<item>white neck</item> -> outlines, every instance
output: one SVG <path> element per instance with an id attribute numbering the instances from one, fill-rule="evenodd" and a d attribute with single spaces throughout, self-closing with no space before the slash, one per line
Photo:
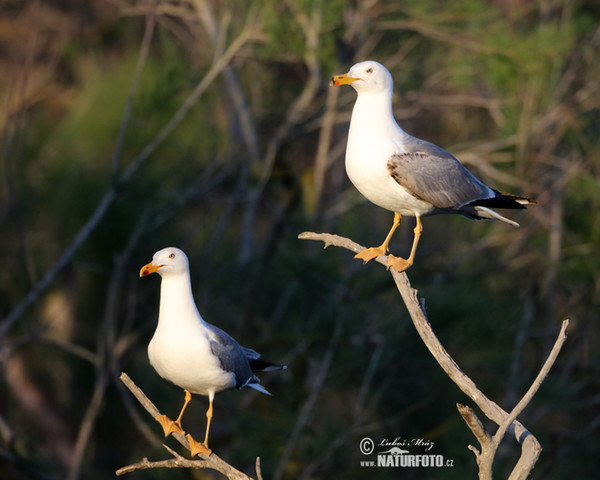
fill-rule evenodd
<path id="1" fill-rule="evenodd" d="M 355 129 L 363 132 L 376 131 L 383 133 L 389 133 L 400 128 L 397 124 L 394 118 L 392 108 L 392 97 L 390 92 L 380 92 L 376 93 L 362 92 L 358 96 L 353 109 L 350 126 L 350 137 Z"/>
<path id="2" fill-rule="evenodd" d="M 174 323 L 178 326 L 183 326 L 191 324 L 196 324 L 199 318 L 202 323 L 203 321 L 198 311 L 193 298 L 189 274 L 185 275 L 167 275 L 161 279 L 161 289 L 158 328 L 165 327 L 164 323 L 168 320 L 169 324 L 169 328 L 173 328 Z"/>
<path id="3" fill-rule="evenodd" d="M 371 158 L 375 153 L 374 149 L 378 148 L 377 145 L 383 145 L 388 149 L 394 146 L 387 140 L 391 138 L 398 138 L 398 133 L 407 135 L 397 124 L 393 116 L 390 92 L 364 92 L 359 94 L 353 109 L 348 136 L 347 159 L 352 151 L 356 157 L 355 161 L 366 158 Z M 385 150 L 377 152 L 383 157 L 393 152 Z M 397 145 L 393 148 L 401 148 L 401 145 Z"/>

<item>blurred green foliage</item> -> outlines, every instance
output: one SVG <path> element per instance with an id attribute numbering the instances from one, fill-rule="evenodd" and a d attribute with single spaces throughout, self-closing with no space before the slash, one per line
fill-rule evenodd
<path id="1" fill-rule="evenodd" d="M 352 89 L 328 90 L 329 76 L 346 71 L 356 61 L 373 58 L 388 66 L 396 80 L 394 111 L 403 129 L 446 148 L 492 187 L 535 197 L 539 205 L 513 215 L 522 228 L 443 217 L 424 218 L 424 233 L 415 265 L 407 274 L 425 301 L 430 321 L 448 351 L 487 395 L 508 410 L 525 392 L 548 354 L 563 318 L 571 318 L 568 343 L 539 393 L 520 418 L 545 448 L 532 478 L 592 478 L 597 470 L 600 264 L 599 11 L 595 2 L 485 0 L 378 2 L 307 1 L 205 2 L 125 0 L 119 1 L 5 1 L 0 31 L 1 209 L 0 327 L 53 268 L 106 198 L 109 204 L 46 288 L 37 292 L 0 341 L 0 479 L 107 478 L 118 468 L 143 458 L 167 459 L 156 423 L 142 412 L 120 384 L 118 373 L 124 369 L 164 413 L 175 415 L 184 395 L 161 380 L 149 366 L 145 350 L 158 318 L 158 278 L 138 279 L 138 270 L 158 249 L 172 244 L 185 250 L 190 259 L 195 297 L 202 315 L 272 361 L 288 363 L 288 371 L 261 376 L 273 398 L 242 390 L 217 396 L 211 437 L 213 450 L 233 465 L 250 473 L 260 455 L 265 479 L 337 478 L 476 478 L 476 461 L 466 446 L 475 442 L 454 406 L 469 401 L 445 376 L 419 340 L 390 276 L 379 265 L 362 265 L 349 253 L 296 239 L 305 230 L 336 232 L 369 246 L 380 243 L 393 216 L 366 203 L 346 178 L 343 162 L 348 121 L 355 95 Z M 361 469 L 359 443 L 364 438 L 422 438 L 435 442 L 433 453 L 455 460 L 452 469 Z M 149 155 L 144 153 L 247 24 L 254 33 Z M 506 478 L 519 454 L 518 445 L 508 437 L 494 467 L 498 478 Z M 205 426 L 205 399 L 194 399 L 183 426 L 200 436 Z M 413 219 L 405 219 L 393 242 L 392 251 L 403 256 L 412 241 Z M 151 471 L 129 474 L 141 478 L 214 478 L 207 472 Z M 145 29 L 154 26 L 138 83 L 134 82 Z M 325 167 L 318 161 L 318 144 L 328 141 Z M 332 130 L 325 128 L 327 114 L 335 114 Z M 147 425 L 153 436 L 144 436 L 140 423 Z M 137 165 L 125 182 L 121 175 Z"/>

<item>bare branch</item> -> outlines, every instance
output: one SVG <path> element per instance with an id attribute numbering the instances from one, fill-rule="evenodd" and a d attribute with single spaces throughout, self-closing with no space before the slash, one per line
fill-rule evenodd
<path id="1" fill-rule="evenodd" d="M 335 246 L 345 248 L 356 253 L 363 251 L 366 248 L 347 238 L 332 234 L 325 233 L 303 232 L 297 237 L 300 239 L 323 241 L 325 244 L 324 248 L 331 246 Z M 375 258 L 375 261 L 383 265 L 387 266 L 387 259 L 383 256 Z"/>
<path id="2" fill-rule="evenodd" d="M 263 480 L 260 464 L 260 457 L 257 457 L 256 460 L 255 467 L 257 475 L 257 480 Z"/>
<path id="3" fill-rule="evenodd" d="M 123 384 L 128 388 L 138 401 L 153 418 L 155 418 L 161 414 L 157 407 L 149 400 L 143 392 L 130 378 L 126 373 L 122 372 L 120 378 Z M 172 436 L 183 446 L 189 450 L 189 443 L 185 437 L 178 433 L 173 433 Z"/>
<path id="4" fill-rule="evenodd" d="M 491 461 L 486 461 L 490 451 L 493 447 L 492 437 L 486 432 L 481 422 L 473 410 L 469 407 L 461 404 L 456 404 L 459 412 L 479 442 L 481 446 L 481 451 L 469 444 L 468 449 L 472 451 L 475 455 L 479 470 L 479 480 L 492 480 Z M 494 455 L 491 455 L 491 460 L 493 460 Z"/>
<path id="5" fill-rule="evenodd" d="M 174 457 L 173 459 L 153 462 L 150 462 L 147 458 L 143 458 L 140 462 L 118 469 L 115 474 L 120 475 L 141 469 L 164 468 L 181 468 L 210 469 L 215 470 L 221 473 L 231 480 L 250 480 L 250 477 L 235 468 L 223 460 L 214 453 L 207 455 L 199 455 L 202 459 L 186 459 L 165 445 L 164 446 Z M 154 419 L 161 414 L 156 406 L 146 396 L 143 392 L 130 378 L 127 374 L 123 372 L 120 377 L 122 382 L 129 389 L 139 402 Z M 185 437 L 177 432 L 171 435 L 182 445 L 189 450 L 189 443 Z M 259 459 L 257 458 L 256 464 L 257 472 L 257 478 L 261 479 Z"/>
<path id="6" fill-rule="evenodd" d="M 461 404 L 457 404 L 457 408 L 459 412 L 473 433 L 479 441 L 483 448 L 484 448 L 491 443 L 492 439 L 489 435 L 485 430 L 481 422 L 473 410 L 469 407 Z"/>
<path id="7" fill-rule="evenodd" d="M 206 465 L 207 462 L 203 460 L 190 460 L 178 455 L 174 459 L 150 462 L 146 456 L 139 462 L 119 469 L 115 472 L 118 476 L 137 470 L 160 468 L 189 468 L 196 469 L 211 468 Z M 242 476 L 230 476 L 226 474 L 229 478 L 249 479 L 250 478 L 242 474 Z M 165 449 L 172 451 L 165 445 Z"/>
<path id="8" fill-rule="evenodd" d="M 471 408 L 458 405 L 459 411 L 481 444 L 481 452 L 472 446 L 468 448 L 475 453 L 480 470 L 480 479 L 491 479 L 492 465 L 497 448 L 507 430 L 522 446 L 521 456 L 510 476 L 510 480 L 518 480 L 525 479 L 534 467 L 541 451 L 541 446 L 535 437 L 516 419 L 529 402 L 547 375 L 565 340 L 568 321 L 563 322 L 560 334 L 547 360 L 530 389 L 510 414 L 484 395 L 468 376 L 464 374 L 438 340 L 428 320 L 423 306 L 419 301 L 416 290 L 412 288 L 405 272 L 399 273 L 392 269 L 391 273 L 407 308 L 416 330 L 434 358 L 454 383 L 479 406 L 485 415 L 500 427 L 494 437 L 490 437 Z M 326 247 L 331 245 L 345 248 L 357 253 L 365 248 L 349 239 L 335 235 L 304 232 L 297 238 L 323 241 Z M 381 256 L 374 260 L 387 266 L 387 257 Z"/>

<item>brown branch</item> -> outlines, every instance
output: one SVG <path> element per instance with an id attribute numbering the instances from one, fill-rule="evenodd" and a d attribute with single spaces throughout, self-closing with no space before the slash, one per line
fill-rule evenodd
<path id="1" fill-rule="evenodd" d="M 214 453 L 208 455 L 200 454 L 201 459 L 186 459 L 165 445 L 162 445 L 173 455 L 174 459 L 152 462 L 144 457 L 140 462 L 120 468 L 115 473 L 119 475 L 142 469 L 163 468 L 181 468 L 210 469 L 215 470 L 221 473 L 231 480 L 251 480 L 251 477 L 238 470 L 223 460 Z M 130 378 L 127 374 L 123 372 L 120 377 L 124 385 L 129 389 L 139 402 L 154 419 L 161 414 L 158 409 L 152 402 L 134 382 Z M 183 446 L 189 450 L 189 443 L 185 437 L 177 432 L 171 435 Z M 256 466 L 258 480 L 262 478 L 259 459 L 257 457 Z"/>
<path id="2" fill-rule="evenodd" d="M 208 465 L 208 460 L 191 460 L 183 457 L 167 446 L 163 445 L 166 450 L 173 455 L 173 459 L 151 462 L 146 456 L 139 462 L 122 468 L 116 471 L 116 475 L 122 475 L 137 470 L 161 468 L 180 468 L 201 469 L 210 468 L 217 469 L 213 466 Z M 249 477 L 225 463 L 229 469 L 218 470 L 229 478 L 236 480 L 249 480 Z M 257 468 L 259 468 L 259 461 L 257 457 Z M 213 453 L 209 458 L 214 456 Z"/>
<path id="3" fill-rule="evenodd" d="M 260 464 L 260 457 L 257 457 L 256 460 L 255 467 L 257 475 L 257 480 L 263 480 Z"/>
<path id="4" fill-rule="evenodd" d="M 480 470 L 479 479 L 491 479 L 491 467 L 498 446 L 507 430 L 521 445 L 521 456 L 510 476 L 510 480 L 519 480 L 527 478 L 538 459 L 541 449 L 539 442 L 516 418 L 528 404 L 548 373 L 558 354 L 566 338 L 566 328 L 569 320 L 564 321 L 558 338 L 548 358 L 530 389 L 510 414 L 484 395 L 468 376 L 464 374 L 441 344 L 432 329 L 425 312 L 417 296 L 417 291 L 412 288 L 405 272 L 399 273 L 392 269 L 391 273 L 416 329 L 424 343 L 438 363 L 454 383 L 470 398 L 474 401 L 486 416 L 497 424 L 499 428 L 494 437 L 490 437 L 471 408 L 458 405 L 459 411 L 480 443 L 481 452 L 469 445 L 469 449 L 475 453 Z M 349 239 L 335 235 L 323 233 L 304 232 L 297 238 L 324 241 L 325 247 L 332 246 L 342 247 L 357 253 L 366 248 Z M 374 259 L 387 267 L 387 257 L 381 256 Z"/>
<path id="5" fill-rule="evenodd" d="M 485 430 L 481 422 L 473 410 L 469 407 L 461 404 L 456 404 L 459 412 L 467 424 L 482 446 L 482 450 L 486 448 L 487 445 L 491 443 L 492 439 L 488 433 Z M 476 457 L 480 453 L 473 447 L 469 447 L 476 453 Z"/>
<path id="6" fill-rule="evenodd" d="M 468 445 L 468 449 L 472 451 L 475 455 L 479 470 L 479 476 L 481 479 L 486 478 L 491 478 L 491 462 L 486 462 L 487 453 L 489 452 L 493 444 L 492 437 L 488 434 L 474 411 L 469 407 L 461 404 L 457 404 L 458 409 L 465 422 L 480 443 L 481 451 L 472 445 Z M 488 464 L 490 468 L 489 471 L 485 468 Z"/>

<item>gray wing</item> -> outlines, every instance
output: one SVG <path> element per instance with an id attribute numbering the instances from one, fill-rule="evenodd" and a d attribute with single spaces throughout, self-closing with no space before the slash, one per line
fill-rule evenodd
<path id="1" fill-rule="evenodd" d="M 252 349 L 246 347 L 240 346 L 243 351 L 246 357 L 251 360 L 255 360 L 261 357 L 259 353 Z"/>
<path id="2" fill-rule="evenodd" d="M 453 156 L 438 146 L 413 137 L 407 145 L 407 152 L 394 154 L 388 161 L 388 168 L 392 177 L 414 196 L 438 208 L 456 208 L 478 200 L 490 198 L 495 196 L 494 192 L 476 178 Z"/>
<path id="3" fill-rule="evenodd" d="M 250 382 L 255 381 L 255 377 L 250 367 L 246 351 L 247 350 L 240 346 L 236 340 L 219 328 L 212 325 L 207 325 L 211 336 L 210 347 L 213 354 L 218 357 L 222 367 L 226 371 L 234 373 L 236 382 L 236 388 L 241 388 L 245 386 Z"/>

